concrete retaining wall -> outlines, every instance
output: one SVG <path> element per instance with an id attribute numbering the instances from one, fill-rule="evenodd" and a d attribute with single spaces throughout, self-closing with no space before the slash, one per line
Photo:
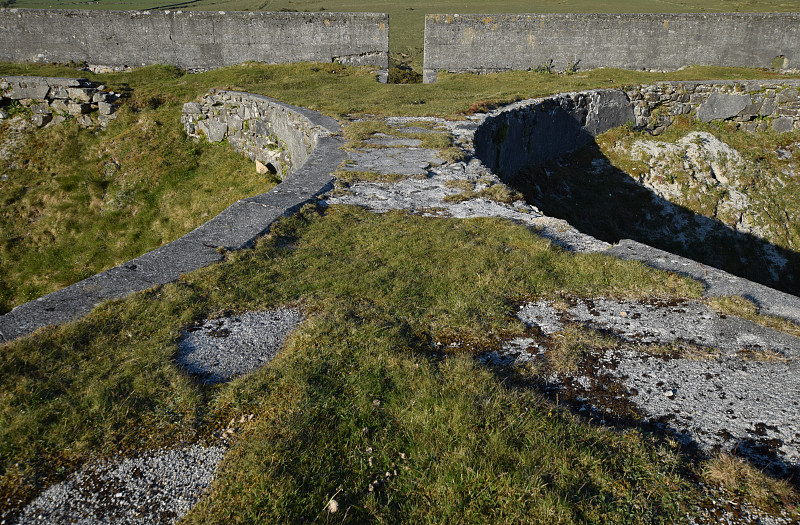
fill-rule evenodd
<path id="1" fill-rule="evenodd" d="M 490 113 L 476 131 L 474 140 L 476 156 L 489 168 L 503 178 L 512 175 L 528 165 L 541 163 L 582 147 L 592 141 L 594 136 L 617 126 L 628 123 L 657 135 L 667 127 L 674 116 L 684 114 L 704 122 L 727 121 L 748 132 L 771 129 L 777 132 L 800 130 L 800 81 L 796 80 L 762 81 L 715 81 L 665 82 L 622 89 L 594 90 L 576 93 L 564 93 L 545 98 L 520 101 Z"/>
<path id="2" fill-rule="evenodd" d="M 0 343 L 26 335 L 44 326 L 72 321 L 89 313 L 94 306 L 107 300 L 121 298 L 133 293 L 177 280 L 183 274 L 223 260 L 225 250 L 236 250 L 251 246 L 255 239 L 267 232 L 272 224 L 281 217 L 290 215 L 322 193 L 332 189 L 333 172 L 347 155 L 340 149 L 342 142 L 339 125 L 335 120 L 313 111 L 284 104 L 268 97 L 223 91 L 212 96 L 232 107 L 235 99 L 256 101 L 260 108 L 272 108 L 261 116 L 277 130 L 283 127 L 276 122 L 285 118 L 287 128 L 299 129 L 298 134 L 309 137 L 311 148 L 304 163 L 295 164 L 292 175 L 268 192 L 236 202 L 213 219 L 175 241 L 125 263 L 38 299 L 18 306 L 0 318 Z M 291 144 L 294 139 L 288 138 L 284 143 Z"/>
<path id="3" fill-rule="evenodd" d="M 388 67 L 388 15 L 375 13 L 348 13 L 135 11 L 0 9 L 0 60 L 14 62 L 62 62 L 75 61 L 104 66 L 139 66 L 153 64 L 167 64 L 190 70 L 218 68 L 248 61 L 282 63 L 306 61 L 325 62 L 335 61 L 352 65 L 372 65 L 386 71 Z"/>
<path id="4" fill-rule="evenodd" d="M 458 72 L 490 72 L 534 69 L 551 61 L 556 68 L 563 69 L 576 64 L 582 69 L 609 67 L 632 69 L 675 70 L 692 64 L 770 68 L 775 57 L 784 57 L 775 64 L 784 69 L 800 67 L 800 13 L 773 13 L 715 14 L 535 14 L 513 15 L 427 15 L 425 23 L 424 59 L 424 82 L 433 82 L 438 70 Z"/>

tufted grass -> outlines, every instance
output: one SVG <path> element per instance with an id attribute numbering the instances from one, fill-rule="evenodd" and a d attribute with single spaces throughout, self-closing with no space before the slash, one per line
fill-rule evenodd
<path id="1" fill-rule="evenodd" d="M 240 426 L 234 448 L 210 498 L 195 512 L 188 522 L 257 521 L 303 521 L 316 519 L 336 492 L 343 509 L 332 521 L 359 521 L 377 517 L 391 521 L 484 520 L 517 521 L 530 514 L 557 522 L 596 521 L 647 523 L 676 517 L 693 491 L 685 474 L 686 458 L 650 437 L 616 432 L 582 422 L 526 388 L 513 387 L 474 363 L 471 356 L 525 330 L 512 314 L 516 302 L 560 292 L 588 296 L 696 298 L 703 292 L 697 282 L 601 255 L 573 255 L 556 249 L 525 227 L 494 219 L 461 220 L 425 218 L 398 212 L 376 215 L 354 207 L 308 208 L 281 223 L 253 249 L 229 254 L 226 262 L 189 274 L 178 282 L 103 305 L 82 320 L 3 345 L 0 358 L 0 510 L 31 495 L 88 459 L 180 442 L 210 439 L 230 422 L 253 413 L 254 422 Z M 284 304 L 300 305 L 310 316 L 272 365 L 227 384 L 204 387 L 172 364 L 181 329 L 200 319 Z M 385 480 L 370 492 L 367 486 L 378 476 Z"/>
<path id="2" fill-rule="evenodd" d="M 674 446 L 638 432 L 620 432 L 586 422 L 541 397 L 534 388 L 516 385 L 475 364 L 472 356 L 524 331 L 512 314 L 516 303 L 538 297 L 583 296 L 699 298 L 703 287 L 687 279 L 605 256 L 566 254 L 522 226 L 495 219 L 454 220 L 425 218 L 398 212 L 376 215 L 346 206 L 323 210 L 309 208 L 277 225 L 254 249 L 228 254 L 226 262 L 189 274 L 175 283 L 102 305 L 85 318 L 0 347 L 0 514 L 12 510 L 86 461 L 185 442 L 211 440 L 230 423 L 252 414 L 254 421 L 238 425 L 233 448 L 209 497 L 187 519 L 188 523 L 354 521 L 672 523 L 702 497 L 693 483 L 696 467 Z M 172 68 L 152 67 L 122 74 L 89 76 L 129 95 L 128 124 L 137 122 L 133 107 L 177 108 L 215 86 L 255 91 L 336 116 L 352 113 L 458 116 L 469 109 L 565 90 L 652 81 L 665 75 L 606 70 L 567 77 L 540 74 L 444 75 L 436 86 L 382 86 L 369 70 L 324 64 L 269 66 L 250 64 L 196 75 L 184 75 Z M 311 318 L 288 340 L 286 350 L 268 367 L 223 385 L 204 387 L 172 364 L 181 329 L 200 319 L 286 304 L 301 306 Z M 699 68 L 672 74 L 677 77 L 766 76 L 764 71 Z M 75 75 L 74 68 L 2 65 L 0 73 Z M 325 510 L 332 497 L 339 504 L 336 515 Z M 782 500 L 793 506 L 798 498 L 792 493 Z"/>

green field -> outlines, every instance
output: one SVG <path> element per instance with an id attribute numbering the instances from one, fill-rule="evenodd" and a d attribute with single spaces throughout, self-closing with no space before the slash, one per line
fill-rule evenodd
<path id="1" fill-rule="evenodd" d="M 171 0 L 100 0 L 90 1 L 68 0 L 12 0 L 11 6 L 29 8 L 142 10 L 159 8 L 218 11 L 278 11 L 282 10 L 305 11 L 356 12 L 385 12 L 390 14 L 390 50 L 393 58 L 409 63 L 416 69 L 421 69 L 424 25 L 425 14 L 434 13 L 621 13 L 739 12 L 787 12 L 800 11 L 800 0 L 610 0 L 603 2 L 588 0 L 545 0 L 537 2 L 522 0 L 488 0 L 484 1 L 464 0 L 444 0 L 433 3 L 420 0 L 408 0 L 400 3 L 388 0 L 197 0 L 193 1 Z"/>

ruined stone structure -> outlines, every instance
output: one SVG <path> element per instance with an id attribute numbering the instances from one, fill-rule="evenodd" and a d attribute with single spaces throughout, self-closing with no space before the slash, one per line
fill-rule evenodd
<path id="1" fill-rule="evenodd" d="M 30 109 L 32 122 L 39 127 L 58 124 L 69 118 L 76 118 L 81 126 L 88 127 L 98 124 L 103 127 L 116 117 L 116 102 L 120 96 L 86 79 L 6 76 L 0 78 L 0 120 L 7 118 L 11 107 L 15 102 Z"/>
<path id="2" fill-rule="evenodd" d="M 115 67 L 167 64 L 190 70 L 212 69 L 252 61 L 274 64 L 307 61 L 376 66 L 384 79 L 388 68 L 388 15 L 373 13 L 228 12 L 172 11 L 129 11 L 0 9 L 0 60 L 15 62 L 85 62 L 92 65 Z"/>
<path id="3" fill-rule="evenodd" d="M 786 69 L 800 66 L 800 13 L 716 13 L 711 14 L 602 14 L 428 15 L 425 22 L 424 61 L 424 82 L 434 82 L 438 71 L 489 73 L 510 70 L 528 70 L 543 66 L 563 69 L 611 67 L 629 69 L 675 70 L 688 65 L 711 65 Z"/>

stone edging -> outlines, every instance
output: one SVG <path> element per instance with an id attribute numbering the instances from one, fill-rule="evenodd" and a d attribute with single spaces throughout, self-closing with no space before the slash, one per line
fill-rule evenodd
<path id="1" fill-rule="evenodd" d="M 604 89 L 558 94 L 545 98 L 520 101 L 491 112 L 481 122 L 474 134 L 475 155 L 491 170 L 506 180 L 526 166 L 559 157 L 589 143 L 597 135 L 614 127 L 629 123 L 657 134 L 670 115 L 691 114 L 705 121 L 726 120 L 736 122 L 740 129 L 753 132 L 762 122 L 769 123 L 776 132 L 800 128 L 800 81 L 765 81 L 748 81 L 662 82 L 655 85 L 642 85 L 625 89 Z M 800 322 L 800 297 L 788 294 L 680 256 L 625 238 L 618 244 L 598 252 L 630 260 L 637 260 L 656 268 L 687 275 L 705 284 L 708 296 L 739 295 L 754 301 L 762 312 Z"/>
<path id="2" fill-rule="evenodd" d="M 220 95 L 247 101 L 262 108 L 273 108 L 269 114 L 274 122 L 288 116 L 292 122 L 299 123 L 312 142 L 306 161 L 289 177 L 267 193 L 239 200 L 214 218 L 180 238 L 148 253 L 60 290 L 16 307 L 5 315 L 0 316 L 0 342 L 8 341 L 31 333 L 44 326 L 69 322 L 85 315 L 98 304 L 106 300 L 122 298 L 130 294 L 174 281 L 184 274 L 222 260 L 224 251 L 241 249 L 252 245 L 256 238 L 264 234 L 277 219 L 290 215 L 322 193 L 332 189 L 333 172 L 347 155 L 341 148 L 340 128 L 336 120 L 316 112 L 282 103 L 265 96 L 222 91 Z"/>

